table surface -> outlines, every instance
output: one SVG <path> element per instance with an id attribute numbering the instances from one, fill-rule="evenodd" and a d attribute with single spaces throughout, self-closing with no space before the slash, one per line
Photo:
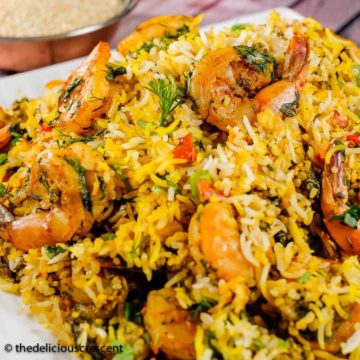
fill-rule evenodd
<path id="1" fill-rule="evenodd" d="M 307 17 L 313 17 L 325 26 L 334 30 L 339 34 L 352 40 L 360 46 L 360 0 L 179 0 L 139 0 L 139 4 L 122 22 L 118 30 L 111 41 L 111 45 L 115 47 L 119 40 L 131 32 L 137 24 L 153 16 L 177 14 L 190 15 L 204 14 L 203 25 L 209 24 L 226 20 L 234 17 L 265 10 L 276 7 L 285 6 L 293 9 Z M 0 77 L 8 75 L 9 73 L 0 73 Z"/>

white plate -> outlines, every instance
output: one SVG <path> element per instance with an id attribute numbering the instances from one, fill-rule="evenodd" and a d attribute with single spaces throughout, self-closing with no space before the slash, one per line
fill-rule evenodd
<path id="1" fill-rule="evenodd" d="M 14 346 L 21 343 L 25 345 L 44 345 L 47 343 L 57 344 L 53 337 L 33 319 L 21 312 L 21 303 L 19 297 L 0 292 L 0 318 L 3 325 L 0 328 L 0 360 L 7 360 L 13 359 L 20 360 L 44 359 L 51 360 L 67 360 L 74 359 L 72 355 L 68 354 L 58 354 L 50 353 L 46 354 L 16 353 L 14 350 L 8 354 L 4 350 L 5 344 L 10 344 Z M 55 79 L 66 79 L 70 73 L 79 63 L 80 59 L 74 60 L 50 66 L 0 79 L 0 106 L 7 107 L 17 98 L 25 96 L 31 98 L 41 96 L 43 92 L 44 86 L 48 81 Z M 234 18 L 228 21 L 212 25 L 217 31 L 224 26 L 231 26 L 237 23 L 265 23 L 269 11 Z M 303 17 L 293 10 L 286 8 L 278 8 L 276 9 L 284 18 L 291 19 L 302 19 Z M 211 26 L 203 27 L 204 31 Z"/>

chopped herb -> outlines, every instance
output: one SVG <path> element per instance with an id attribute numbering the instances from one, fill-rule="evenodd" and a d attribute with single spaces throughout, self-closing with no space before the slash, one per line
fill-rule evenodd
<path id="1" fill-rule="evenodd" d="M 174 188 L 176 194 L 180 194 L 181 193 L 177 185 L 171 177 L 167 175 L 166 177 L 165 175 L 165 179 L 168 186 Z"/>
<path id="2" fill-rule="evenodd" d="M 127 192 L 131 192 L 132 190 L 131 184 L 130 183 L 128 179 L 125 175 L 119 165 L 113 165 L 113 167 L 119 177 L 123 182 L 125 186 Z"/>
<path id="3" fill-rule="evenodd" d="M 183 91 L 176 84 L 174 77 L 169 74 L 167 84 L 163 79 L 153 80 L 149 82 L 149 90 L 159 97 L 161 113 L 160 126 L 167 125 L 169 121 L 171 113 L 176 107 L 180 105 L 182 101 Z"/>
<path id="4" fill-rule="evenodd" d="M 126 68 L 123 66 L 116 67 L 109 65 L 108 68 L 108 70 L 106 74 L 106 80 L 110 82 L 114 81 L 117 76 L 126 74 Z"/>
<path id="5" fill-rule="evenodd" d="M 231 31 L 243 30 L 248 26 L 245 24 L 236 24 L 231 27 Z"/>
<path id="6" fill-rule="evenodd" d="M 5 184 L 1 183 L 0 184 L 0 196 L 4 196 L 7 192 L 7 190 Z"/>
<path id="7" fill-rule="evenodd" d="M 107 193 L 107 187 L 105 182 L 103 178 L 101 177 L 98 178 L 100 185 L 100 189 L 102 192 L 105 197 Z"/>
<path id="8" fill-rule="evenodd" d="M 351 227 L 352 228 L 357 229 L 358 227 L 358 222 L 360 219 L 360 207 L 356 205 L 353 205 L 341 215 L 336 215 L 331 218 L 331 220 L 338 220 L 342 222 L 342 223 Z"/>
<path id="9" fill-rule="evenodd" d="M 205 260 L 203 259 L 200 260 L 202 266 L 203 266 L 204 269 L 206 269 L 207 265 Z"/>
<path id="10" fill-rule="evenodd" d="M 124 309 L 124 315 L 125 319 L 129 321 L 134 322 L 137 324 L 142 324 L 143 320 L 141 313 L 141 308 L 140 304 L 136 304 L 128 302 L 125 302 Z"/>
<path id="11" fill-rule="evenodd" d="M 355 67 L 356 71 L 356 83 L 359 88 L 360 86 L 360 65 L 356 65 Z"/>
<path id="12" fill-rule="evenodd" d="M 304 275 L 298 279 L 298 281 L 300 284 L 304 284 L 309 280 L 312 275 L 312 272 L 306 271 Z"/>
<path id="13" fill-rule="evenodd" d="M 2 153 L 1 155 L 0 153 L 0 165 L 2 165 L 6 163 L 8 159 L 8 158 L 7 154 Z"/>
<path id="14" fill-rule="evenodd" d="M 252 342 L 251 346 L 255 351 L 259 351 L 265 347 L 265 346 L 261 339 L 259 338 L 255 338 Z"/>
<path id="15" fill-rule="evenodd" d="M 81 186 L 80 193 L 84 207 L 87 210 L 91 213 L 92 211 L 92 204 L 89 192 L 86 186 L 86 171 L 84 167 L 82 167 L 77 159 L 71 159 L 65 158 L 65 159 L 74 169 L 78 174 L 79 178 L 79 182 Z"/>
<path id="16" fill-rule="evenodd" d="M 13 127 L 10 129 L 10 133 L 12 137 L 10 144 L 13 146 L 15 146 L 20 140 L 22 136 L 22 134 L 21 134 L 15 130 L 15 127 Z"/>
<path id="17" fill-rule="evenodd" d="M 69 99 L 72 91 L 82 83 L 82 79 L 80 78 L 74 78 L 74 79 L 68 86 L 65 90 L 65 91 L 62 97 L 62 101 L 67 100 Z"/>
<path id="18" fill-rule="evenodd" d="M 278 345 L 280 349 L 288 349 L 290 345 L 289 342 L 283 339 L 278 339 Z"/>
<path id="19" fill-rule="evenodd" d="M 279 232 L 274 235 L 275 241 L 284 244 L 287 242 L 287 232 L 286 232 L 282 230 L 279 231 Z"/>
<path id="20" fill-rule="evenodd" d="M 198 139 L 197 140 L 196 138 L 195 143 L 202 151 L 205 151 L 206 150 L 204 145 L 202 141 Z"/>
<path id="21" fill-rule="evenodd" d="M 105 241 L 114 239 L 116 236 L 116 234 L 114 233 L 107 233 L 103 235 L 102 236 L 102 237 Z"/>
<path id="22" fill-rule="evenodd" d="M 135 354 L 134 349 L 129 345 L 118 340 L 116 340 L 111 343 L 111 346 L 115 347 L 116 345 L 119 349 L 119 350 L 112 359 L 113 360 L 134 360 Z"/>
<path id="23" fill-rule="evenodd" d="M 210 299 L 205 298 L 200 301 L 192 311 L 194 312 L 192 313 L 198 313 L 205 312 L 216 305 L 217 303 L 217 301 Z"/>
<path id="24" fill-rule="evenodd" d="M 209 330 L 205 332 L 205 334 L 208 339 L 209 343 L 209 347 L 212 349 L 213 353 L 215 359 L 222 360 L 223 358 L 222 354 L 219 351 L 212 343 L 212 340 L 216 339 L 215 333 L 213 331 Z"/>
<path id="25" fill-rule="evenodd" d="M 256 70 L 265 74 L 273 71 L 273 67 L 277 67 L 277 62 L 275 58 L 265 52 L 261 52 L 256 49 L 257 48 L 241 45 L 234 47 L 239 55 L 243 56 L 245 62 L 251 66 Z M 272 65 L 272 67 L 269 66 Z"/>
<path id="26" fill-rule="evenodd" d="M 137 54 L 138 54 L 142 51 L 146 51 L 144 52 L 149 53 L 151 49 L 155 46 L 153 43 L 154 42 L 146 42 L 148 43 L 144 43 L 141 47 L 136 50 Z"/>
<path id="27" fill-rule="evenodd" d="M 200 170 L 195 172 L 190 176 L 189 181 L 191 189 L 191 192 L 194 198 L 197 200 L 199 199 L 198 189 L 197 188 L 197 184 L 199 180 L 205 180 L 210 181 L 211 179 L 209 172 L 205 170 Z"/>
<path id="28" fill-rule="evenodd" d="M 151 127 L 155 125 L 153 122 L 149 122 L 141 120 L 137 120 L 137 124 L 143 129 L 146 129 L 147 127 Z"/>
<path id="29" fill-rule="evenodd" d="M 157 186 L 153 186 L 151 189 L 152 192 L 158 194 L 161 192 L 161 188 L 160 188 Z"/>
<path id="30" fill-rule="evenodd" d="M 151 343 L 151 339 L 149 334 L 146 332 L 144 332 L 143 335 L 143 337 L 146 343 L 149 344 Z"/>
<path id="31" fill-rule="evenodd" d="M 61 247 L 51 246 L 46 246 L 44 247 L 45 253 L 49 259 L 51 259 L 58 255 L 58 254 L 63 253 L 66 251 L 65 249 Z"/>
<path id="32" fill-rule="evenodd" d="M 299 100 L 300 96 L 298 92 L 296 92 L 295 95 L 295 99 L 293 102 L 289 103 L 285 103 L 280 107 L 280 111 L 285 115 L 289 117 L 292 117 L 296 115 L 299 104 Z"/>
<path id="33" fill-rule="evenodd" d="M 166 38 L 175 40 L 179 38 L 179 37 L 188 33 L 189 33 L 190 30 L 188 26 L 186 25 L 183 26 L 179 28 L 175 30 L 177 31 L 173 34 L 172 35 L 169 31 L 165 32 L 165 36 Z"/>

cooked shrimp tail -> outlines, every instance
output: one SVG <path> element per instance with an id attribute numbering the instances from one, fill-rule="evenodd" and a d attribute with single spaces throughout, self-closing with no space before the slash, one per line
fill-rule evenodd
<path id="1" fill-rule="evenodd" d="M 106 77 L 110 55 L 110 47 L 108 43 L 100 42 L 93 50 L 90 54 L 65 82 L 63 92 L 59 99 L 60 125 L 66 132 L 72 132 L 80 134 L 87 130 L 91 127 L 93 119 L 97 118 L 106 113 L 109 108 L 115 88 L 115 84 L 107 80 Z"/>

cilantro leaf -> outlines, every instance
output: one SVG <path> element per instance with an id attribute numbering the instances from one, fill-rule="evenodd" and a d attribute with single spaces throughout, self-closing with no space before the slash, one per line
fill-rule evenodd
<path id="1" fill-rule="evenodd" d="M 8 159 L 8 158 L 7 154 L 2 153 L 1 155 L 0 153 L 0 165 L 2 165 L 6 163 Z"/>
<path id="2" fill-rule="evenodd" d="M 126 68 L 123 66 L 116 67 L 109 65 L 108 68 L 108 70 L 106 74 L 106 80 L 110 82 L 114 81 L 116 76 L 126 74 Z"/>
<path id="3" fill-rule="evenodd" d="M 295 95 L 295 99 L 293 102 L 287 103 L 282 104 L 280 111 L 285 115 L 289 117 L 292 117 L 296 115 L 299 104 L 299 100 L 300 96 L 298 92 L 296 92 Z"/>
<path id="4" fill-rule="evenodd" d="M 194 312 L 192 313 L 198 313 L 205 312 L 216 305 L 217 303 L 217 301 L 212 299 L 205 298 L 201 300 L 192 311 Z"/>
<path id="5" fill-rule="evenodd" d="M 239 45 L 234 47 L 238 54 L 242 56 L 247 64 L 251 66 L 256 70 L 265 74 L 271 72 L 273 72 L 273 68 L 276 67 L 277 63 L 276 59 L 270 55 L 265 52 L 259 52 L 256 48 L 243 45 Z"/>
<path id="6" fill-rule="evenodd" d="M 341 215 L 336 215 L 331 218 L 331 220 L 338 220 L 342 222 L 342 223 L 351 227 L 352 228 L 357 229 L 358 227 L 358 222 L 360 219 L 360 208 L 359 206 L 354 204 L 347 210 Z"/>
<path id="7" fill-rule="evenodd" d="M 356 65 L 355 67 L 356 71 L 356 81 L 357 87 L 360 87 L 360 65 Z"/>
<path id="8" fill-rule="evenodd" d="M 80 193 L 84 207 L 87 210 L 91 213 L 92 211 L 92 204 L 89 192 L 86 186 L 86 172 L 85 168 L 81 166 L 80 162 L 76 159 L 71 159 L 65 158 L 65 159 L 74 169 L 78 174 L 79 178 L 79 182 L 81 186 Z"/>
<path id="9" fill-rule="evenodd" d="M 0 196 L 4 196 L 7 192 L 6 186 L 2 183 L 0 183 Z"/>
<path id="10" fill-rule="evenodd" d="M 66 250 L 64 248 L 53 246 L 45 246 L 44 249 L 45 249 L 45 253 L 48 257 L 50 259 L 54 258 L 56 256 L 61 253 L 64 253 Z"/>
<path id="11" fill-rule="evenodd" d="M 231 31 L 243 30 L 248 26 L 245 24 L 236 24 L 231 27 Z"/>
<path id="12" fill-rule="evenodd" d="M 300 284 L 304 284 L 309 280 L 312 275 L 312 272 L 306 271 L 303 276 L 298 279 L 298 281 Z"/>

